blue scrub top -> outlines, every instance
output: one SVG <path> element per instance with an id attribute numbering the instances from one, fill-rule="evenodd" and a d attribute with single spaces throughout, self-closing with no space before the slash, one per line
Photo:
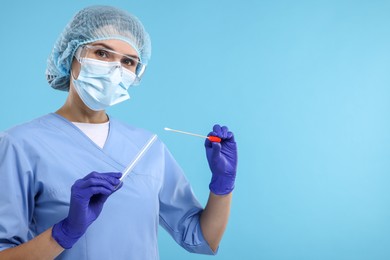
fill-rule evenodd
<path id="1" fill-rule="evenodd" d="M 71 186 L 77 180 L 93 171 L 102 172 L 122 172 L 152 135 L 150 132 L 124 124 L 110 117 L 109 135 L 103 149 L 99 147 L 72 123 L 57 114 L 52 113 L 13 128 L 0 134 L 0 250 L 19 245 L 43 232 L 67 216 L 69 208 Z M 203 209 L 195 197 L 191 188 L 181 169 L 164 144 L 158 139 L 124 181 L 123 187 L 111 196 L 106 202 L 100 216 L 88 229 L 84 236 L 70 249 L 63 252 L 57 259 L 159 259 L 157 240 L 157 233 L 159 224 L 169 233 L 178 244 L 190 252 L 206 254 L 214 254 L 203 237 L 200 227 L 200 215 Z"/>

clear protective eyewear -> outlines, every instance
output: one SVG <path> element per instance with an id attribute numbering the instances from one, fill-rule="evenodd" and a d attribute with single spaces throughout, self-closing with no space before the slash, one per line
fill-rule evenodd
<path id="1" fill-rule="evenodd" d="M 108 62 L 114 62 L 119 61 L 122 67 L 123 68 L 135 73 L 136 77 L 136 83 L 139 83 L 146 68 L 146 64 L 141 63 L 138 57 L 134 56 L 131 56 L 114 51 L 106 48 L 102 46 L 84 45 L 77 49 L 75 56 L 77 60 L 81 63 L 83 58 L 94 59 L 99 61 Z"/>

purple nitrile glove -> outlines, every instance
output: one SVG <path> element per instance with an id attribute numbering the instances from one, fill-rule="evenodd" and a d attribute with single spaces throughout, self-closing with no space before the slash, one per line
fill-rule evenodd
<path id="1" fill-rule="evenodd" d="M 221 126 L 217 124 L 213 126 L 213 131 L 208 134 L 208 136 L 216 136 L 222 139 L 220 143 L 216 142 L 212 142 L 206 138 L 205 144 L 206 150 L 206 154 L 208 161 L 212 174 L 212 178 L 209 187 L 210 191 L 217 195 L 224 195 L 230 193 L 234 188 L 237 166 L 237 146 L 232 132 L 230 132 L 226 126 Z"/>
<path id="2" fill-rule="evenodd" d="M 69 212 L 67 217 L 53 226 L 52 232 L 52 236 L 57 242 L 61 246 L 66 249 L 70 249 L 85 232 L 90 225 L 95 221 L 101 212 L 105 202 L 109 196 L 122 186 L 122 184 L 119 180 L 122 174 L 118 172 L 100 173 L 92 172 L 83 178 L 76 181 L 71 188 L 71 195 Z"/>

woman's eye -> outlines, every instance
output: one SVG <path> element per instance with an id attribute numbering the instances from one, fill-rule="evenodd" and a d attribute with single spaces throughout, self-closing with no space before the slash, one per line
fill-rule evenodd
<path id="1" fill-rule="evenodd" d="M 103 50 L 97 50 L 96 53 L 100 58 L 108 58 L 109 55 L 107 51 Z"/>
<path id="2" fill-rule="evenodd" d="M 127 66 L 135 66 L 136 64 L 135 60 L 128 58 L 124 59 L 123 58 L 122 63 L 125 64 Z"/>

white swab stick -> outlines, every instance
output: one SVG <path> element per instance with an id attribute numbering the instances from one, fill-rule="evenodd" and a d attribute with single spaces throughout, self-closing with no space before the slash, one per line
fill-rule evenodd
<path id="1" fill-rule="evenodd" d="M 174 132 L 185 134 L 199 137 L 204 138 L 208 139 L 207 138 L 209 137 L 201 135 L 188 132 L 186 132 L 182 131 L 169 128 L 165 127 L 164 130 Z"/>

